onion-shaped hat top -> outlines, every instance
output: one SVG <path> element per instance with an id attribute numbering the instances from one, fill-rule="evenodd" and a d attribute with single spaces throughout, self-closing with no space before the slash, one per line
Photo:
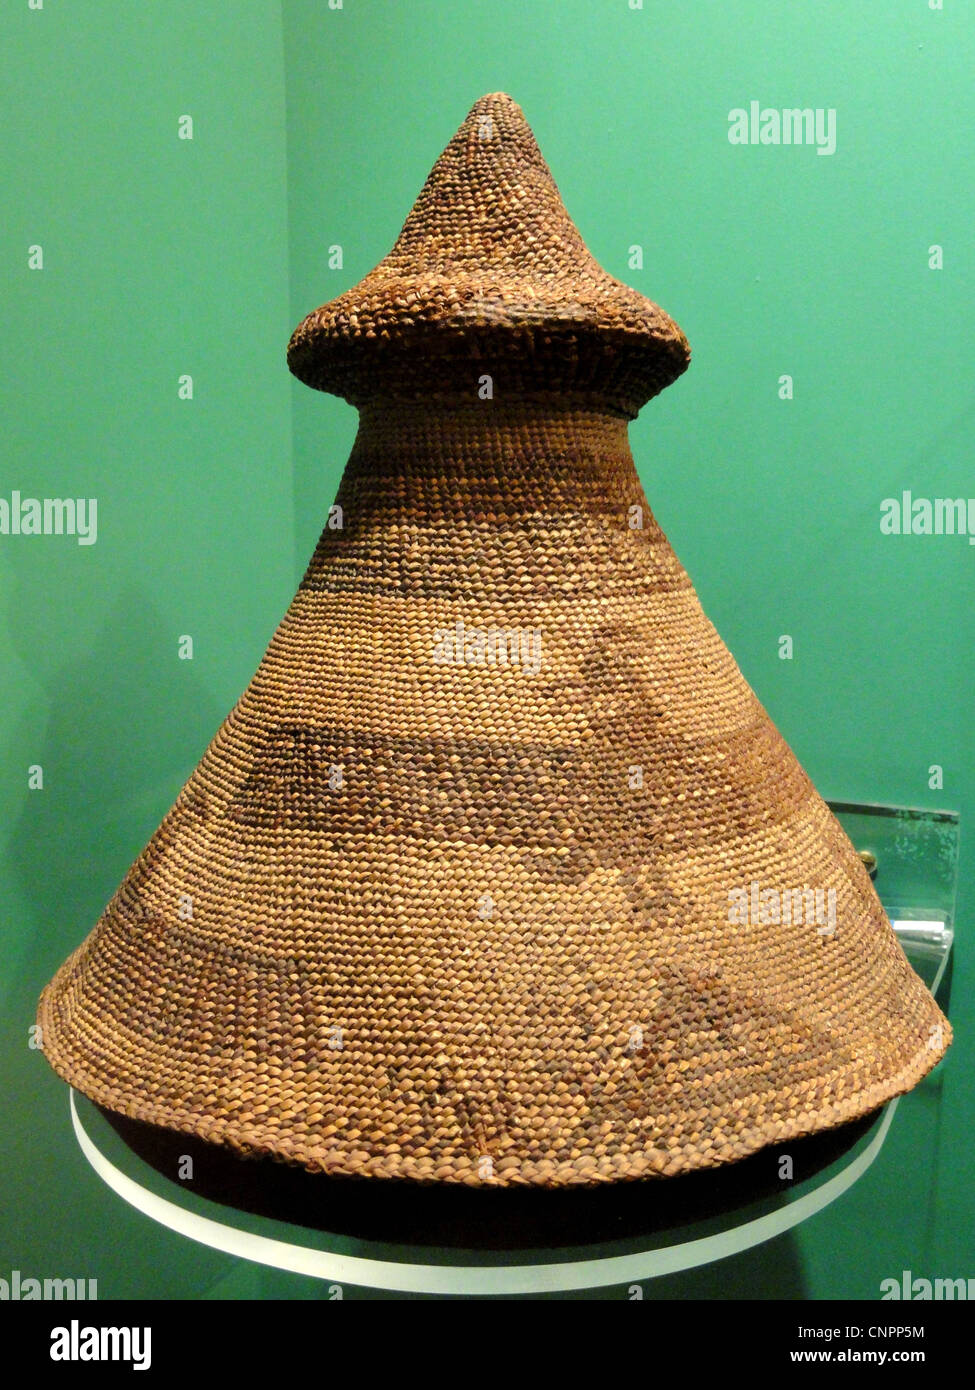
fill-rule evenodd
<path id="1" fill-rule="evenodd" d="M 391 253 L 358 285 L 308 316 L 293 334 L 287 357 L 296 376 L 359 406 L 360 427 L 333 509 L 301 584 L 251 682 L 94 928 L 43 993 L 39 1013 L 44 1051 L 59 1074 L 95 1101 L 127 1116 L 325 1173 L 490 1185 L 565 1185 L 674 1174 L 738 1159 L 760 1148 L 861 1117 L 918 1082 L 946 1050 L 951 1028 L 903 954 L 860 860 L 722 644 L 647 503 L 627 443 L 627 419 L 688 366 L 685 337 L 661 309 L 604 273 L 585 249 L 518 106 L 503 94 L 479 100 L 435 166 Z"/>
<path id="2" fill-rule="evenodd" d="M 433 168 L 389 255 L 356 286 L 307 316 L 292 336 L 287 356 L 292 372 L 308 385 L 343 396 L 355 404 L 390 390 L 423 398 L 470 385 L 472 358 L 517 370 L 519 388 L 587 394 L 604 409 L 617 404 L 631 414 L 687 369 L 689 348 L 678 326 L 655 304 L 607 274 L 594 260 L 569 216 L 531 130 L 517 104 L 502 93 L 478 101 Z"/>

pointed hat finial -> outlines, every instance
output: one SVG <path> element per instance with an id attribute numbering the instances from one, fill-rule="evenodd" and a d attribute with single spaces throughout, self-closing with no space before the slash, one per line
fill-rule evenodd
<path id="1" fill-rule="evenodd" d="M 289 369 L 307 385 L 337 394 L 356 404 L 380 393 L 430 396 L 432 390 L 464 390 L 478 361 L 511 366 L 521 390 L 549 389 L 573 398 L 586 397 L 630 416 L 686 369 L 690 355 L 685 335 L 661 308 L 604 271 L 592 257 L 570 216 L 520 106 L 503 92 L 480 97 L 435 164 L 390 253 L 360 283 L 308 315 L 293 333 L 288 352 Z"/>

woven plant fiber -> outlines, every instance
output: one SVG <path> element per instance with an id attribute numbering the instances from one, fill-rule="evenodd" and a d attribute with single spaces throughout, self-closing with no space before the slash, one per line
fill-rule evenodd
<path id="1" fill-rule="evenodd" d="M 253 679 L 90 934 L 44 991 L 38 1011 L 45 1054 L 60 1075 L 99 1104 L 133 1118 L 332 1174 L 472 1184 L 561 1186 L 685 1173 L 862 1117 L 916 1084 L 945 1052 L 951 1027 L 905 957 L 858 856 L 722 644 L 646 501 L 628 445 L 627 420 L 688 367 L 688 342 L 662 309 L 605 273 L 586 251 L 519 107 L 502 93 L 480 99 L 435 165 L 390 254 L 361 283 L 309 315 L 292 334 L 287 360 L 297 378 L 355 404 L 360 425 L 328 525 Z"/>

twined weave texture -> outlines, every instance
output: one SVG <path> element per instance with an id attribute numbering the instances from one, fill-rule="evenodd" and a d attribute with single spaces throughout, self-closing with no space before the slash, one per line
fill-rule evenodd
<path id="1" fill-rule="evenodd" d="M 674 1174 L 736 1160 L 762 1147 L 859 1118 L 920 1081 L 948 1047 L 950 1027 L 902 952 L 859 858 L 722 644 L 646 501 L 628 445 L 626 420 L 688 365 L 687 341 L 662 310 L 602 272 L 584 248 L 517 104 L 499 93 L 480 99 L 438 162 L 389 257 L 356 287 L 308 317 L 293 335 L 288 360 L 298 376 L 359 406 L 360 429 L 337 496 L 343 525 L 327 525 L 299 589 L 250 684 L 91 933 L 41 996 L 44 1051 L 59 1074 L 97 1102 L 131 1117 L 327 1173 L 486 1185 L 568 1185 Z M 835 891 L 835 928 L 728 919 L 731 892 L 761 888 Z"/>

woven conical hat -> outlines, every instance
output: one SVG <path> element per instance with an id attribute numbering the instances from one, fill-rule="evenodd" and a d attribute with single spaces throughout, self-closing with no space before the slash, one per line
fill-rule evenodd
<path id="1" fill-rule="evenodd" d="M 735 1160 L 760 1148 L 859 1118 L 918 1082 L 948 1046 L 950 1027 L 904 956 L 857 855 L 722 644 L 646 502 L 627 443 L 627 419 L 687 367 L 687 341 L 666 313 L 598 268 L 571 222 L 520 109 L 504 95 L 479 100 L 435 166 L 391 254 L 359 285 L 309 316 L 293 334 L 288 361 L 298 377 L 356 403 L 361 425 L 331 516 L 299 589 L 250 684 L 93 930 L 41 996 L 44 1051 L 60 1074 L 98 1103 L 131 1117 L 328 1173 L 472 1183 L 557 1185 L 672 1174 Z"/>

